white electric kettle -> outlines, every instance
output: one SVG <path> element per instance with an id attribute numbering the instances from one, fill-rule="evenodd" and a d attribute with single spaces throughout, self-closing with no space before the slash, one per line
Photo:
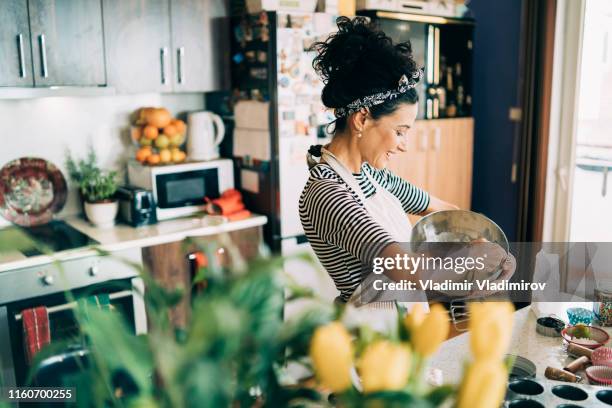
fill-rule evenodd
<path id="1" fill-rule="evenodd" d="M 194 161 L 212 160 L 219 157 L 219 152 L 218 147 L 224 138 L 225 132 L 225 127 L 223 121 L 218 115 L 208 111 L 192 112 L 188 116 L 188 129 L 187 152 L 189 160 Z"/>

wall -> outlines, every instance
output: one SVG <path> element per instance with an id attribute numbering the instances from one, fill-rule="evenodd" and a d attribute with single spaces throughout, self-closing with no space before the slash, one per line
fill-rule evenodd
<path id="1" fill-rule="evenodd" d="M 77 157 L 84 156 L 90 144 L 97 153 L 100 165 L 106 168 L 113 168 L 121 171 L 121 178 L 124 173 L 123 169 L 126 161 L 134 152 L 129 139 L 129 115 L 138 108 L 144 106 L 163 106 L 169 109 L 173 115 L 204 109 L 204 94 L 156 94 L 125 95 L 96 97 L 54 97 L 18 100 L 0 100 L 0 123 L 2 127 L 2 134 L 0 138 L 0 167 L 11 160 L 24 156 L 41 157 L 54 163 L 67 175 L 64 164 L 67 148 Z M 70 185 L 68 201 L 60 216 L 72 215 L 81 212 L 76 190 Z M 1 216 L 0 225 L 8 224 Z"/>
<path id="2" fill-rule="evenodd" d="M 509 240 L 515 240 L 516 234 L 518 195 L 518 184 L 511 182 L 511 176 L 515 123 L 508 120 L 509 108 L 518 105 L 520 36 L 522 0 L 472 0 L 468 5 L 476 20 L 474 51 L 473 111 L 475 119 L 474 158 L 473 177 L 472 209 L 490 217 L 504 230 Z"/>

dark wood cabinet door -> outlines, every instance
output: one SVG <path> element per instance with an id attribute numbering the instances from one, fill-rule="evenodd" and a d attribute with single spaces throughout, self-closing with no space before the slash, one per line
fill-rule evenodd
<path id="1" fill-rule="evenodd" d="M 104 24 L 108 83 L 119 92 L 124 93 L 155 92 L 170 92 L 172 88 L 173 77 L 172 70 L 172 55 L 170 31 L 169 4 L 168 0 L 140 0 L 136 1 L 116 0 L 103 0 Z"/>
<path id="2" fill-rule="evenodd" d="M 29 9 L 34 75 L 34 85 L 39 86 L 93 86 L 106 84 L 102 22 L 101 0 L 29 0 Z"/>
<path id="3" fill-rule="evenodd" d="M 28 15 L 27 0 L 5 0 L 0 2 L 0 86 L 22 86 L 31 87 L 33 83 L 31 53 L 30 36 Z"/>
<path id="4" fill-rule="evenodd" d="M 223 72 L 230 69 L 224 62 L 229 60 L 229 56 L 223 54 L 225 50 L 229 50 L 228 27 L 222 26 L 228 22 L 223 17 L 227 16 L 226 6 L 224 0 L 172 0 L 170 4 L 171 26 L 171 31 L 173 47 L 172 54 L 174 65 L 173 88 L 175 92 L 200 92 L 220 90 L 224 81 Z"/>

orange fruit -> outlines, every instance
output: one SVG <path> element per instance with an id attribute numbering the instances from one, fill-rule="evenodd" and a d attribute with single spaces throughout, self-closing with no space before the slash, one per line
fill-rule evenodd
<path id="1" fill-rule="evenodd" d="M 169 163 L 171 160 L 172 159 L 172 155 L 169 149 L 163 149 L 159 152 L 160 160 L 163 163 Z"/>
<path id="2" fill-rule="evenodd" d="M 172 161 L 176 163 L 178 163 L 184 161 L 186 157 L 186 154 L 182 151 L 177 149 L 172 151 Z"/>
<path id="3" fill-rule="evenodd" d="M 172 121 L 171 124 L 174 125 L 177 130 L 177 133 L 182 134 L 184 134 L 186 130 L 186 124 L 182 120 L 176 119 Z"/>
<path id="4" fill-rule="evenodd" d="M 163 134 L 168 135 L 166 136 L 171 137 L 177 134 L 178 132 L 177 128 L 172 123 L 163 128 Z"/>
<path id="5" fill-rule="evenodd" d="M 157 108 L 147 114 L 147 123 L 159 129 L 164 127 L 170 124 L 172 118 L 170 114 L 167 109 L 161 108 Z"/>
<path id="6" fill-rule="evenodd" d="M 159 164 L 161 159 L 159 154 L 152 154 L 147 157 L 147 162 L 148 164 L 153 165 Z"/>
<path id="7" fill-rule="evenodd" d="M 139 148 L 136 154 L 136 160 L 142 163 L 146 161 L 149 156 L 152 155 L 152 151 L 151 147 L 147 146 L 146 146 Z"/>
<path id="8" fill-rule="evenodd" d="M 153 126 L 149 125 L 148 125 L 144 127 L 143 132 L 144 135 L 147 139 L 152 140 L 158 137 L 159 132 L 157 128 Z"/>

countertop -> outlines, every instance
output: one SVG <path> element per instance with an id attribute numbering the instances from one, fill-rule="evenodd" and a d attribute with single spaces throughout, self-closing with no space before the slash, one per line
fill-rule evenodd
<path id="1" fill-rule="evenodd" d="M 536 378 L 544 378 L 544 370 L 549 366 L 561 369 L 574 358 L 568 356 L 563 346 L 563 341 L 561 337 L 546 337 L 536 332 L 536 315 L 532 305 L 516 311 L 514 316 L 512 338 L 509 353 L 527 358 L 536 365 Z M 469 333 L 466 332 L 443 343 L 437 353 L 433 355 L 429 362 L 429 367 L 440 369 L 443 374 L 444 383 L 459 383 L 462 377 L 464 363 L 472 357 L 469 346 Z M 546 303 L 548 313 L 552 311 L 562 318 L 566 317 L 565 311 L 568 306 L 592 308 L 592 303 L 585 304 L 557 303 Z M 612 327 L 601 327 L 609 333 L 612 334 Z M 582 382 L 588 384 L 586 377 Z"/>
<path id="2" fill-rule="evenodd" d="M 265 225 L 267 221 L 266 215 L 253 215 L 249 218 L 237 221 L 228 221 L 224 218 L 219 216 L 205 216 L 199 215 L 195 216 L 163 221 L 153 225 L 136 228 L 123 224 L 118 224 L 109 228 L 95 228 L 81 217 L 73 217 L 64 219 L 69 225 L 89 236 L 100 243 L 99 245 L 58 252 L 51 255 L 44 255 L 28 257 L 18 254 L 2 254 L 0 261 L 0 272 L 45 264 L 51 262 L 78 258 L 97 254 L 96 249 L 111 252 L 134 248 L 139 248 L 180 241 L 189 237 L 205 236 Z"/>

